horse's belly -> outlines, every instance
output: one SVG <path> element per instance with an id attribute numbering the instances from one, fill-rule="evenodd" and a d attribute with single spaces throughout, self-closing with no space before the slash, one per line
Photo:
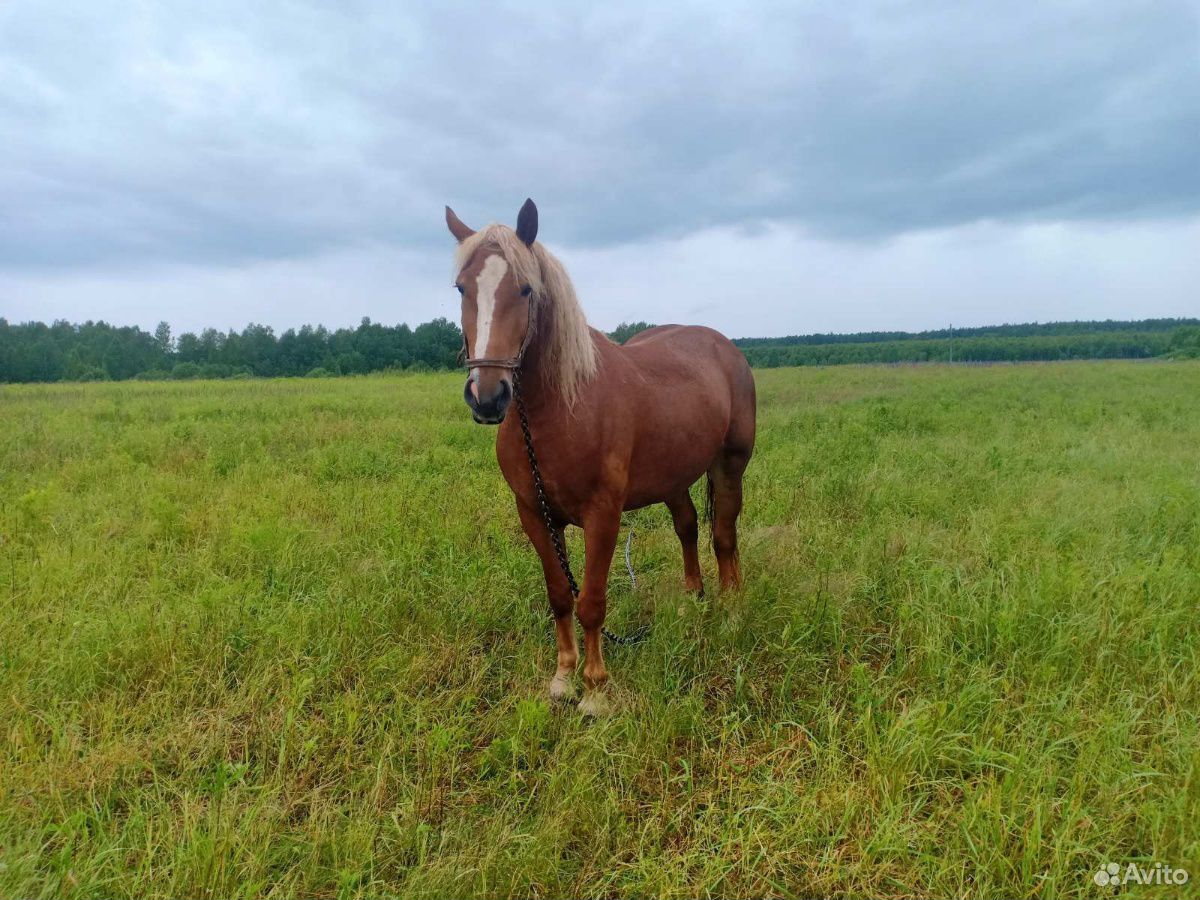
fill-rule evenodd
<path id="1" fill-rule="evenodd" d="M 728 430 L 731 412 L 729 395 L 720 383 L 706 385 L 701 381 L 692 381 L 681 389 L 652 389 L 646 392 L 634 442 L 629 475 L 626 508 L 633 509 L 673 497 L 686 490 L 709 469 L 720 452 Z"/>
<path id="2" fill-rule="evenodd" d="M 625 509 L 634 509 L 666 500 L 686 490 L 707 471 L 720 449 L 721 437 L 694 436 L 687 440 L 670 440 L 648 446 L 634 456 L 630 469 L 629 486 L 626 497 Z"/>

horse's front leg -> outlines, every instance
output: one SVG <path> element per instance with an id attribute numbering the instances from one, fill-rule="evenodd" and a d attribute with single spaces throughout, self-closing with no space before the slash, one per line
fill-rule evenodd
<path id="1" fill-rule="evenodd" d="M 578 663 L 578 652 L 573 617 L 574 597 L 561 567 L 545 522 L 539 513 L 518 501 L 517 505 L 522 526 L 541 559 L 551 610 L 555 620 L 558 653 L 556 672 L 549 685 L 549 695 L 554 700 L 566 701 L 573 699 L 575 692 L 573 677 Z"/>
<path id="2" fill-rule="evenodd" d="M 620 525 L 621 503 L 613 503 L 593 510 L 584 518 L 585 556 L 585 576 L 578 603 L 577 616 L 584 630 L 585 661 L 583 675 L 585 694 L 579 706 L 580 711 L 586 715 L 603 715 L 609 713 L 611 704 L 606 689 L 608 678 L 603 657 L 602 632 L 606 612 L 608 575 L 617 540 Z"/>

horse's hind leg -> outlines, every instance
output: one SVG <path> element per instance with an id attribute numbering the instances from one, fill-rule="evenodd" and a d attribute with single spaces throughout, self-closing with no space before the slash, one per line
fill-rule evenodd
<path id="1" fill-rule="evenodd" d="M 742 478 L 750 457 L 750 450 L 726 447 L 718 456 L 708 471 L 708 486 L 713 546 L 717 558 L 720 584 L 722 589 L 740 587 L 741 581 L 736 522 L 742 507 Z"/>
<path id="2" fill-rule="evenodd" d="M 685 585 L 688 590 L 703 593 L 703 584 L 698 555 L 698 522 L 697 511 L 689 493 L 686 489 L 679 495 L 669 498 L 665 502 L 673 517 L 675 531 L 681 543 L 684 566 Z"/>
<path id="3" fill-rule="evenodd" d="M 756 391 L 751 371 L 743 360 L 739 376 L 735 380 L 731 419 L 722 447 L 708 468 L 708 511 L 711 522 L 713 545 L 718 564 L 721 589 L 738 587 L 741 583 L 741 575 L 737 536 L 737 520 L 742 508 L 742 479 L 754 449 L 756 424 Z"/>

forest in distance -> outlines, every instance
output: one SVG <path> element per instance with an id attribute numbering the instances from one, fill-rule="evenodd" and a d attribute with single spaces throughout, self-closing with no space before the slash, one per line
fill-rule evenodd
<path id="1" fill-rule="evenodd" d="M 74 324 L 67 321 L 11 323 L 0 316 L 0 382 L 19 383 L 73 381 L 351 375 L 390 370 L 425 371 L 456 367 L 463 338 L 458 325 L 442 317 L 412 328 L 406 324 L 386 325 L 364 318 L 357 327 L 334 329 L 308 325 L 276 334 L 272 327 L 253 323 L 240 332 L 209 329 L 174 336 L 168 323 L 161 321 L 153 333 L 136 326 L 115 326 L 102 321 Z M 1112 320 L 1014 324 L 917 332 L 891 331 L 734 339 L 754 367 L 765 368 L 810 365 L 929 362 L 1003 362 L 1200 356 L 1200 318 L 1162 318 L 1130 321 Z M 621 343 L 651 324 L 621 323 L 609 336 Z"/>

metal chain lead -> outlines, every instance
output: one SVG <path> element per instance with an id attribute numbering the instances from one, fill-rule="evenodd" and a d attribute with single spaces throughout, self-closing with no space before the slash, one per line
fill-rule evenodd
<path id="1" fill-rule="evenodd" d="M 574 596 L 578 598 L 580 590 L 570 567 L 562 531 L 555 526 L 533 445 L 530 427 L 520 388 L 520 366 L 516 365 L 512 370 L 513 394 L 540 511 L 550 537 L 561 569 Z M 649 632 L 649 625 L 644 625 L 629 635 L 623 636 L 617 635 L 602 626 L 601 630 L 604 637 L 612 643 L 623 646 L 641 643 Z M 628 562 L 628 545 L 625 554 Z"/>

